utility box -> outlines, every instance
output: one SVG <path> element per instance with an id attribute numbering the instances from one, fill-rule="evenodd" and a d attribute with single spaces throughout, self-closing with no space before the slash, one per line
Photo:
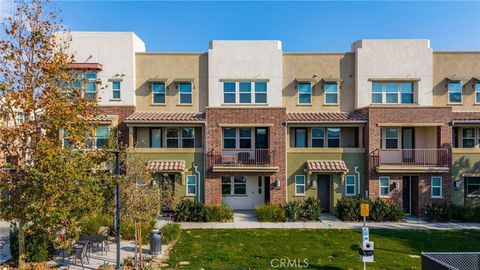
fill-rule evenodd
<path id="1" fill-rule="evenodd" d="M 370 241 L 362 241 L 359 246 L 359 254 L 362 260 L 362 262 L 374 262 L 374 243 Z"/>
<path id="2" fill-rule="evenodd" d="M 161 236 L 161 232 L 158 230 L 153 230 L 151 231 L 150 240 L 150 254 L 153 255 L 157 255 L 161 254 L 162 247 Z"/>

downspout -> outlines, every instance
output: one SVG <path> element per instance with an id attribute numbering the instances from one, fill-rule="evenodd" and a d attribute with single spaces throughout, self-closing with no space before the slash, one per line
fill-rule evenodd
<path id="1" fill-rule="evenodd" d="M 360 195 L 361 193 L 361 188 L 360 173 L 358 170 L 359 166 L 358 165 L 354 165 L 354 170 L 357 175 L 358 187 L 358 189 L 357 187 L 358 193 L 356 194 Z"/>
<path id="2" fill-rule="evenodd" d="M 200 192 L 201 188 L 200 183 L 201 183 L 200 178 L 200 172 L 198 170 L 198 165 L 194 165 L 193 168 L 194 166 L 195 173 L 197 177 L 197 198 L 199 203 L 201 200 L 201 196 Z"/>

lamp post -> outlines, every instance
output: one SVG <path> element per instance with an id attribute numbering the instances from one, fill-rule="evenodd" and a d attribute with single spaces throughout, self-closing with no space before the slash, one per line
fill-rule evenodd
<path id="1" fill-rule="evenodd" d="M 121 208 L 120 201 L 120 189 L 118 179 L 115 188 L 115 221 L 116 241 L 117 245 L 116 246 L 116 268 L 117 270 L 121 270 L 120 261 L 120 253 L 121 249 L 120 242 L 120 206 Z M 115 154 L 114 172 L 114 175 L 118 177 L 120 174 L 120 151 L 117 149 L 112 149 L 107 151 L 112 152 Z"/>

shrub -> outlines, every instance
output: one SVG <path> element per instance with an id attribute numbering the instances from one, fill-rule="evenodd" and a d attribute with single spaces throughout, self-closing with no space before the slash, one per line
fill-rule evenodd
<path id="1" fill-rule="evenodd" d="M 200 222 L 205 220 L 205 206 L 201 203 L 192 200 L 184 199 L 177 204 L 177 205 L 175 209 L 175 213 L 174 220 L 177 222 Z"/>
<path id="2" fill-rule="evenodd" d="M 405 216 L 405 212 L 400 206 L 393 204 L 388 206 L 387 215 L 387 219 L 390 221 L 398 221 L 402 220 Z"/>
<path id="3" fill-rule="evenodd" d="M 231 221 L 233 218 L 233 211 L 229 206 L 223 205 L 213 205 L 211 206 L 207 206 L 205 209 L 205 220 L 208 222 L 224 222 Z"/>
<path id="4" fill-rule="evenodd" d="M 285 222 L 286 218 L 284 210 L 279 205 L 269 204 L 261 204 L 256 207 L 256 210 L 257 216 L 260 222 Z"/>
<path id="5" fill-rule="evenodd" d="M 95 214 L 87 216 L 83 219 L 82 219 L 80 223 L 81 233 L 82 236 L 95 235 L 98 233 L 98 229 L 101 227 L 108 227 L 110 228 L 110 232 L 113 232 L 113 216 L 111 216 L 105 213 L 95 213 Z"/>
<path id="6" fill-rule="evenodd" d="M 301 219 L 303 215 L 303 208 L 302 204 L 298 201 L 294 200 L 296 201 L 291 201 L 284 205 L 283 208 L 287 220 L 293 222 L 297 221 Z"/>
<path id="7" fill-rule="evenodd" d="M 321 218 L 320 217 L 322 210 L 320 203 L 320 200 L 310 197 L 303 202 L 303 213 L 302 215 L 304 220 L 317 221 Z"/>
<path id="8" fill-rule="evenodd" d="M 437 222 L 440 221 L 448 221 L 452 220 L 454 216 L 456 211 L 455 210 L 456 207 L 452 204 L 442 203 L 430 203 L 432 204 L 427 204 L 425 207 L 425 215 L 428 220 Z"/>
<path id="9" fill-rule="evenodd" d="M 390 204 L 379 198 L 377 198 L 374 202 L 369 199 L 361 196 L 355 197 L 343 197 L 337 201 L 337 214 L 341 220 L 346 221 L 357 221 L 361 220 L 360 213 L 360 204 L 364 203 L 368 203 L 370 206 L 370 213 L 368 219 L 370 220 L 379 222 L 384 221 L 398 221 L 403 219 L 405 215 L 404 210 L 399 206 L 394 204 Z"/>
<path id="10" fill-rule="evenodd" d="M 38 228 L 25 228 L 25 262 L 45 262 L 48 258 L 48 252 L 49 242 L 47 232 Z M 10 250 L 12 258 L 18 259 L 18 229 L 16 225 L 12 225 L 10 229 L 9 237 L 10 241 Z"/>
<path id="11" fill-rule="evenodd" d="M 162 239 L 162 243 L 164 244 L 168 244 L 176 240 L 180 237 L 181 231 L 180 225 L 177 223 L 169 223 L 167 224 L 161 228 Z"/>
<path id="12" fill-rule="evenodd" d="M 475 222 L 480 221 L 480 210 L 479 212 L 480 207 L 461 206 L 457 206 L 455 210 L 454 219 L 459 221 L 466 222 Z"/>
<path id="13" fill-rule="evenodd" d="M 134 240 L 135 234 L 135 229 L 134 222 L 130 220 L 123 220 L 120 227 L 120 235 L 122 240 Z M 156 220 L 155 218 L 152 218 L 152 220 L 146 224 L 142 224 L 141 226 L 142 234 L 142 242 L 146 244 L 150 241 L 150 235 L 151 231 L 155 228 Z"/>
<path id="14" fill-rule="evenodd" d="M 370 220 L 375 221 L 383 221 L 385 220 L 387 215 L 388 215 L 389 206 L 385 201 L 380 199 L 381 198 L 377 198 L 377 199 L 372 202 L 371 202 L 370 206 L 371 206 L 369 217 Z"/>
<path id="15" fill-rule="evenodd" d="M 356 221 L 360 220 L 360 204 L 363 203 L 372 203 L 369 199 L 362 196 L 359 196 L 355 197 L 341 197 L 343 198 L 337 200 L 337 214 L 341 220 L 346 221 Z"/>

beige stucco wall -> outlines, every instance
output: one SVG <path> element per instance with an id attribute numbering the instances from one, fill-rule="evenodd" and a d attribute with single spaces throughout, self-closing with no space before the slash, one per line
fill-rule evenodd
<path id="1" fill-rule="evenodd" d="M 435 106 L 443 106 L 448 105 L 448 100 L 447 77 L 457 77 L 463 79 L 463 104 L 459 105 L 452 105 L 454 111 L 465 111 L 480 110 L 480 105 L 475 103 L 475 82 L 472 78 L 480 79 L 480 52 L 433 52 L 433 102 Z"/>
<path id="2" fill-rule="evenodd" d="M 137 72 L 136 81 L 136 111 L 157 111 L 182 112 L 203 111 L 207 104 L 208 90 L 208 58 L 206 53 L 138 53 L 136 56 L 136 68 Z M 147 81 L 158 79 L 166 79 L 167 84 L 165 105 L 152 105 L 151 84 Z M 179 105 L 179 91 L 176 86 L 175 80 L 184 80 L 193 78 L 192 105 Z"/>
<path id="3" fill-rule="evenodd" d="M 283 100 L 283 105 L 289 111 L 353 111 L 355 103 L 354 66 L 355 55 L 351 53 L 283 53 L 283 86 L 282 90 Z M 325 105 L 324 98 L 324 83 L 323 79 L 341 79 L 344 81 L 340 83 L 339 92 L 340 96 L 338 105 Z M 297 79 L 314 79 L 314 74 L 317 74 L 316 81 L 312 81 L 312 104 L 308 105 L 299 105 L 298 100 Z"/>

